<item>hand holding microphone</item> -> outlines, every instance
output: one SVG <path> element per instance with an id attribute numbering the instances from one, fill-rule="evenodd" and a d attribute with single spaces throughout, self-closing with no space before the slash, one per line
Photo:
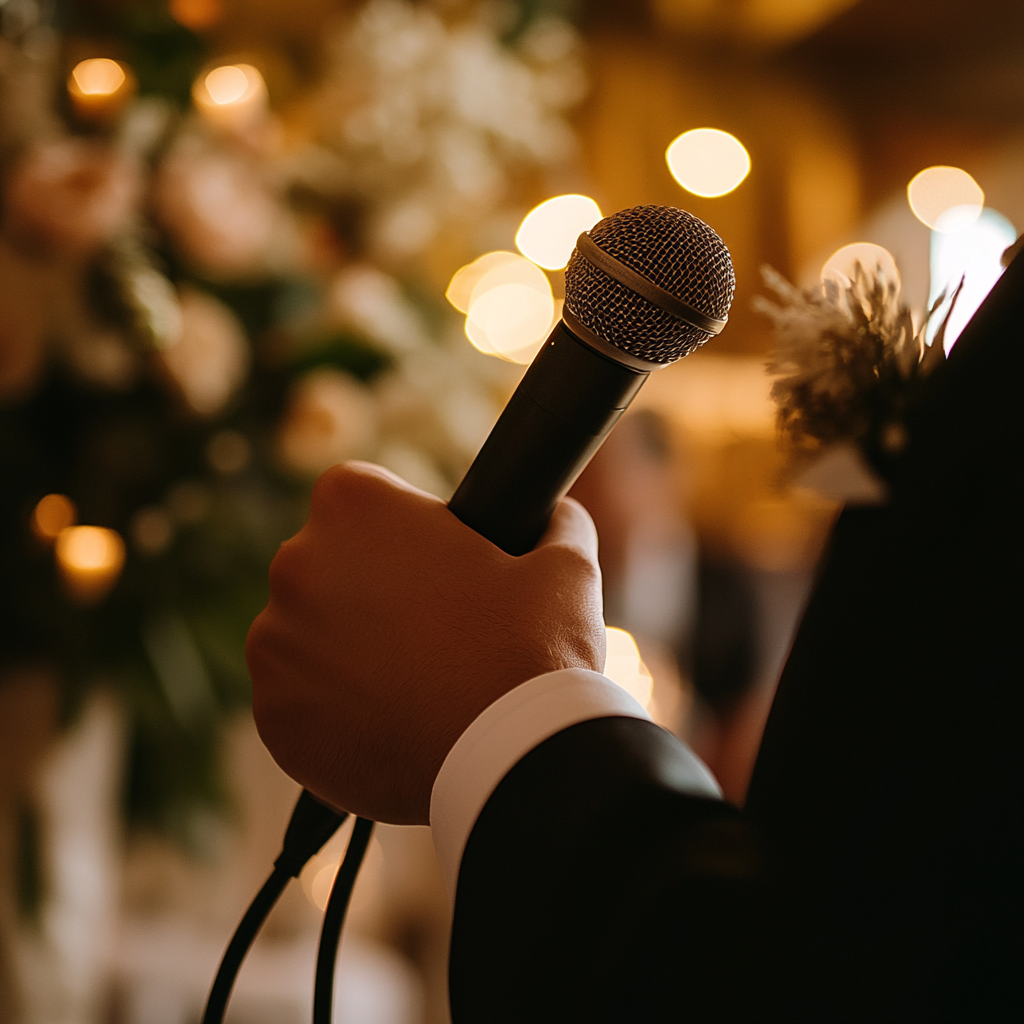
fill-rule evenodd
<path id="1" fill-rule="evenodd" d="M 476 715 L 504 693 L 535 675 L 563 667 L 603 667 L 603 627 L 594 528 L 579 505 L 559 502 L 653 369 L 674 362 L 722 329 L 735 284 L 728 249 L 710 227 L 681 209 L 641 206 L 607 218 L 581 237 L 567 268 L 565 314 L 526 373 L 448 507 L 380 469 L 355 465 L 329 470 L 316 486 L 308 525 L 282 548 L 271 569 L 271 602 L 253 625 L 247 650 L 254 689 L 254 712 L 261 736 L 284 770 L 325 801 L 364 816 L 395 823 L 426 823 L 432 782 L 451 746 Z"/>

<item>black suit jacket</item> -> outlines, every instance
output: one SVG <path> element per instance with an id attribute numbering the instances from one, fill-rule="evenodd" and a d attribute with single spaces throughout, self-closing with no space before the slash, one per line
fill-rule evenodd
<path id="1" fill-rule="evenodd" d="M 910 444 L 895 471 L 889 505 L 843 512 L 779 686 L 744 809 L 686 796 L 677 779 L 680 744 L 650 723 L 613 717 L 579 724 L 544 742 L 512 768 L 482 811 L 465 850 L 458 886 L 450 964 L 451 1003 L 454 1022 L 767 1020 L 968 1021 L 1019 1019 L 1021 1008 L 1021 643 L 1020 369 L 1024 332 L 1024 259 L 1017 257 L 971 322 L 908 420 Z"/>

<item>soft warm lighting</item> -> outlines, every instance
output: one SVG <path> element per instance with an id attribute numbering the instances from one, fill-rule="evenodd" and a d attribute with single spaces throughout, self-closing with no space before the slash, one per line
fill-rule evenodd
<path id="1" fill-rule="evenodd" d="M 1004 270 L 1000 261 L 1003 252 L 1017 237 L 1016 229 L 1005 217 L 991 209 L 985 209 L 972 226 L 954 233 L 935 231 L 931 238 L 931 278 L 929 307 L 944 290 L 947 300 L 929 325 L 928 341 L 934 336 L 952 292 L 963 279 L 963 284 L 946 327 L 944 343 L 948 351 Z"/>
<path id="2" fill-rule="evenodd" d="M 219 105 L 225 105 L 236 102 L 242 98 L 250 88 L 250 81 L 242 67 L 232 65 L 217 68 L 207 74 L 205 81 L 206 88 L 213 102 Z"/>
<path id="3" fill-rule="evenodd" d="M 500 250 L 487 253 L 459 269 L 453 276 L 445 293 L 448 300 L 456 309 L 465 314 L 469 312 L 470 302 L 474 289 L 480 280 L 490 271 L 505 264 L 514 264 L 522 259 L 516 253 Z"/>
<path id="4" fill-rule="evenodd" d="M 39 539 L 49 542 L 54 541 L 62 531 L 75 524 L 77 517 L 76 505 L 65 495 L 55 493 L 44 496 L 37 504 L 33 512 L 31 523 L 32 530 Z"/>
<path id="5" fill-rule="evenodd" d="M 136 82 L 128 66 L 108 58 L 91 58 L 80 62 L 74 67 L 66 83 L 74 112 L 83 120 L 96 122 L 108 122 L 117 117 L 134 94 Z"/>
<path id="6" fill-rule="evenodd" d="M 653 678 L 642 660 L 635 640 L 628 631 L 612 627 L 606 627 L 606 648 L 607 652 L 604 675 L 623 688 L 646 709 L 650 703 L 653 691 Z"/>
<path id="7" fill-rule="evenodd" d="M 528 363 L 547 336 L 555 319 L 556 307 L 547 277 L 533 262 L 515 253 L 504 251 L 488 253 L 462 268 L 452 277 L 445 295 L 454 307 L 467 314 L 465 329 L 468 338 L 478 350 L 513 362 Z"/>
<path id="8" fill-rule="evenodd" d="M 76 65 L 71 74 L 71 78 L 79 93 L 89 96 L 108 96 L 114 94 L 124 83 L 126 79 L 125 71 L 118 62 L 105 58 L 94 58 L 82 61 Z"/>
<path id="9" fill-rule="evenodd" d="M 984 205 L 984 192 L 973 178 L 965 170 L 950 166 L 933 166 L 918 173 L 907 185 L 908 200 L 913 213 L 925 224 L 934 230 L 945 232 L 954 232 L 964 230 L 976 222 Z"/>
<path id="10" fill-rule="evenodd" d="M 193 31 L 201 32 L 215 25 L 223 16 L 223 6 L 220 0 L 171 0 L 169 8 L 171 16 L 180 24 Z"/>
<path id="11" fill-rule="evenodd" d="M 740 141 L 729 133 L 714 128 L 701 128 L 686 132 L 676 138 L 666 150 L 666 160 L 673 177 L 686 190 L 703 197 L 719 197 L 732 191 L 746 178 L 751 166 L 749 155 Z"/>
<path id="12" fill-rule="evenodd" d="M 868 275 L 877 274 L 887 283 L 895 283 L 898 291 L 902 282 L 895 260 L 890 252 L 883 247 L 872 243 L 860 242 L 844 246 L 834 252 L 824 264 L 821 271 L 822 282 L 832 280 L 842 288 L 848 287 L 854 280 L 856 266 L 859 263 Z"/>
<path id="13" fill-rule="evenodd" d="M 326 909 L 336 875 L 341 862 L 335 861 L 322 867 L 316 872 L 311 884 L 309 897 L 316 907 L 322 911 Z"/>
<path id="14" fill-rule="evenodd" d="M 525 256 L 541 267 L 551 271 L 564 268 L 568 262 L 580 234 L 588 230 L 602 218 L 602 213 L 594 200 L 582 195 L 570 194 L 552 198 L 535 207 L 524 219 L 515 237 L 515 244 Z"/>
<path id="15" fill-rule="evenodd" d="M 545 340 L 554 322 L 555 306 L 547 276 L 534 264 L 521 256 L 514 256 L 513 260 L 499 261 L 478 279 L 470 294 L 465 331 L 472 344 L 481 351 L 513 362 L 528 363 Z"/>
<path id="16" fill-rule="evenodd" d="M 197 107 L 206 119 L 219 126 L 240 128 L 249 125 L 265 112 L 268 100 L 265 82 L 256 67 L 246 64 L 218 66 L 195 80 L 192 91 L 193 99 Z"/>
<path id="17" fill-rule="evenodd" d="M 96 526 L 72 526 L 63 530 L 57 538 L 55 549 L 58 568 L 69 595 L 79 603 L 92 604 L 103 598 L 114 586 L 124 565 L 125 549 L 123 540 L 116 531 Z"/>

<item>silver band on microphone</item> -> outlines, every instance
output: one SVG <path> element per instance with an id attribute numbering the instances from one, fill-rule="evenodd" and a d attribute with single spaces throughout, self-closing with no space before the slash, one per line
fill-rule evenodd
<path id="1" fill-rule="evenodd" d="M 719 334 L 726 325 L 727 319 L 715 319 L 703 313 L 677 298 L 602 249 L 592 240 L 587 232 L 582 232 L 577 240 L 576 247 L 584 258 L 625 287 L 638 294 L 659 308 L 683 321 L 687 324 L 712 336 Z"/>

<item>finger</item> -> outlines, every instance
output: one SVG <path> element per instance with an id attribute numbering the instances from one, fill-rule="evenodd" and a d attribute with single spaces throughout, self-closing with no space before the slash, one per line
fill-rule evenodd
<path id="1" fill-rule="evenodd" d="M 598 561 L 598 537 L 596 528 L 591 517 L 584 507 L 575 499 L 566 497 L 560 501 L 553 514 L 547 529 L 538 544 L 537 548 L 553 545 L 569 548 L 576 551 L 596 565 Z"/>

